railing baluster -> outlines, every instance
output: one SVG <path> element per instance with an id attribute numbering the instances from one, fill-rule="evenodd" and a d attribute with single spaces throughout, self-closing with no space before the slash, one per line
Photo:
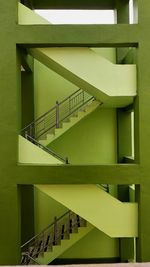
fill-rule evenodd
<path id="1" fill-rule="evenodd" d="M 54 234 L 53 245 L 56 245 L 57 243 L 57 218 L 55 215 L 54 220 Z"/>
<path id="2" fill-rule="evenodd" d="M 33 259 L 33 262 L 38 263 L 38 258 L 39 256 L 43 256 L 45 251 L 46 252 L 52 250 L 52 246 L 60 244 L 62 238 L 63 239 L 69 239 L 70 232 L 71 233 L 73 233 L 78 231 L 78 227 L 83 226 L 81 222 L 81 218 L 73 212 L 69 211 L 67 211 L 67 212 L 57 219 L 57 217 L 54 217 L 54 220 L 52 224 L 51 224 L 40 233 L 31 239 L 22 246 L 23 250 L 22 255 L 22 260 L 21 264 L 25 265 L 25 262 L 31 265 Z"/>
<path id="3" fill-rule="evenodd" d="M 56 128 L 59 128 L 59 104 L 57 100 L 56 103 Z"/>
<path id="4" fill-rule="evenodd" d="M 76 114 L 78 110 L 82 109 L 85 105 L 87 103 L 91 101 L 91 100 L 95 98 L 91 96 L 87 93 L 80 89 L 79 89 L 61 102 L 56 101 L 56 105 L 51 109 L 40 117 L 34 121 L 22 130 L 21 132 L 24 137 L 31 142 L 36 145 L 39 146 L 39 145 L 38 141 L 40 137 L 46 137 L 47 133 L 51 132 L 53 128 L 59 128 L 61 123 L 66 119 L 70 117 L 72 113 Z M 51 154 L 65 163 L 68 164 L 68 158 L 63 158 L 50 149 L 44 146 L 41 146 L 42 149 Z"/>
<path id="5" fill-rule="evenodd" d="M 82 92 L 83 96 L 83 104 L 84 102 L 84 91 Z"/>

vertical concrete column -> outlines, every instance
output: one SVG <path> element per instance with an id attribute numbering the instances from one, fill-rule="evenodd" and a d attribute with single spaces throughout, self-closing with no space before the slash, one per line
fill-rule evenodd
<path id="1" fill-rule="evenodd" d="M 18 66 L 16 54 L 15 31 L 17 16 L 17 0 L 13 0 L 11 1 L 0 1 L 0 9 L 1 13 L 0 18 L 0 34 L 1 38 L 0 43 L 0 106 L 1 109 L 0 114 L 0 176 L 0 208 L 1 212 L 0 227 L 0 261 L 1 265 L 15 265 L 20 263 L 20 219 L 18 192 L 16 182 L 16 172 L 18 148 L 17 149 L 18 141 L 17 133 L 19 125 L 19 114 L 20 112 L 18 107 L 19 99 L 19 79 L 17 82 L 17 68 Z"/>

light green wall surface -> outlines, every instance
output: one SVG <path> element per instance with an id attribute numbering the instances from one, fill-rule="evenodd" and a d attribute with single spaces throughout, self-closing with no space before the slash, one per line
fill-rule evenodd
<path id="1" fill-rule="evenodd" d="M 65 79 L 64 78 L 48 68 L 44 65 L 39 62 L 39 61 L 35 60 L 34 63 L 34 74 L 35 72 L 34 79 L 34 91 L 35 111 L 35 116 L 36 118 L 40 116 L 44 113 L 46 112 L 55 105 L 57 100 L 60 102 L 62 100 L 67 97 L 78 89 L 75 85 Z"/>
<path id="2" fill-rule="evenodd" d="M 137 218 L 138 214 L 138 205 L 135 203 L 123 203 L 112 196 L 99 187 L 95 185 L 73 185 L 37 185 L 36 187 L 43 192 L 54 199 L 73 211 L 78 214 L 90 223 L 103 232 L 111 237 L 134 237 L 138 236 L 138 222 Z"/>
<path id="3" fill-rule="evenodd" d="M 90 114 L 79 122 L 57 139 L 49 145 L 53 149 L 58 153 L 64 155 L 68 156 L 70 164 L 113 164 L 117 162 L 117 147 L 116 130 L 117 132 L 116 125 L 116 113 L 115 109 L 109 109 L 99 108 Z"/>
<path id="4" fill-rule="evenodd" d="M 46 164 L 63 164 L 61 161 L 49 154 L 37 146 L 33 144 L 29 141 L 23 137 L 19 135 L 19 150 L 18 154 L 19 154 L 18 158 L 18 162 L 24 164 L 35 164 L 39 165 Z"/>
<path id="5" fill-rule="evenodd" d="M 61 260 L 63 258 L 81 258 L 79 259 L 86 258 L 108 258 L 119 257 L 119 242 L 117 238 L 111 238 L 106 235 L 102 232 L 95 228 L 92 231 L 79 242 L 75 244 L 72 248 L 68 249 L 65 253 L 60 256 Z"/>
<path id="6" fill-rule="evenodd" d="M 35 234 L 41 233 L 40 232 L 54 221 L 54 217 L 56 216 L 57 218 L 64 214 L 68 209 L 64 206 L 50 197 L 40 190 L 38 188 L 34 187 L 34 214 L 35 230 Z"/>
<path id="7" fill-rule="evenodd" d="M 131 157 L 132 155 L 132 127 L 134 127 L 135 126 L 131 124 L 131 112 L 127 112 L 123 110 L 118 110 L 118 158 L 119 162 L 122 162 L 123 158 L 126 157 Z"/>

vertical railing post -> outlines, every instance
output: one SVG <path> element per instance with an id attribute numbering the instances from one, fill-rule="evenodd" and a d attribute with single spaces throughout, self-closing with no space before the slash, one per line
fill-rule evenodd
<path id="1" fill-rule="evenodd" d="M 71 112 L 71 100 L 69 96 L 69 116 Z"/>
<path id="2" fill-rule="evenodd" d="M 69 164 L 68 158 L 67 156 L 65 160 L 66 164 Z"/>
<path id="3" fill-rule="evenodd" d="M 82 91 L 83 99 L 83 105 L 84 103 L 84 91 Z"/>
<path id="4" fill-rule="evenodd" d="M 25 134 L 25 138 L 28 139 L 28 131 L 26 129 Z"/>
<path id="5" fill-rule="evenodd" d="M 54 234 L 53 245 L 56 245 L 57 243 L 57 218 L 55 215 L 54 220 Z"/>
<path id="6" fill-rule="evenodd" d="M 56 128 L 59 128 L 59 103 L 60 102 L 56 101 Z"/>

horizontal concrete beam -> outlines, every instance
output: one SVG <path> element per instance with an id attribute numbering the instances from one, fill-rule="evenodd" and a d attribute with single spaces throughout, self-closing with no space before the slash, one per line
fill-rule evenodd
<path id="1" fill-rule="evenodd" d="M 16 43 L 22 45 L 30 47 L 55 46 L 95 46 L 100 47 L 104 46 L 109 47 L 114 47 L 137 46 L 139 40 L 138 35 L 138 25 L 116 24 L 114 25 L 16 25 Z"/>
<path id="2" fill-rule="evenodd" d="M 140 169 L 139 165 L 133 164 L 115 164 L 113 165 L 92 165 L 86 166 L 77 165 L 79 166 L 68 165 L 54 166 L 24 165 L 18 165 L 16 172 L 16 179 L 18 184 L 64 184 L 72 183 L 73 184 L 82 184 L 86 183 L 86 184 L 90 183 L 95 184 L 99 183 L 101 184 L 105 183 L 110 184 L 139 184 L 141 180 L 142 174 L 140 173 Z"/>

